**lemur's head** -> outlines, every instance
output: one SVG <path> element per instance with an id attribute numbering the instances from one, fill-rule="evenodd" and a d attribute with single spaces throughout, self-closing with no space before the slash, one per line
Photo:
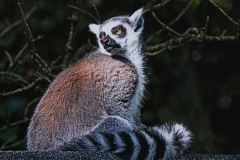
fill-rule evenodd
<path id="1" fill-rule="evenodd" d="M 143 25 L 144 21 L 142 17 L 142 13 L 143 9 L 141 8 L 134 12 L 130 17 L 128 16 L 122 16 L 114 17 L 106 21 L 102 24 L 101 25 L 91 24 L 89 25 L 90 31 L 96 34 L 97 39 L 100 49 L 101 53 L 109 55 L 119 55 L 124 57 L 128 57 L 131 52 L 136 52 L 140 47 L 140 50 L 142 46 L 141 41 L 141 37 L 140 37 L 143 29 Z"/>

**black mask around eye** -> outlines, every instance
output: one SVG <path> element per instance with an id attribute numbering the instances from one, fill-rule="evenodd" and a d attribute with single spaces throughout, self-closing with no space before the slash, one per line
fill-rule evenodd
<path id="1" fill-rule="evenodd" d="M 107 36 L 106 35 L 102 41 L 101 39 L 101 42 L 105 50 L 108 52 L 115 48 L 120 48 L 122 47 L 118 44 L 117 44 L 115 40 L 113 39 L 108 35 Z"/>

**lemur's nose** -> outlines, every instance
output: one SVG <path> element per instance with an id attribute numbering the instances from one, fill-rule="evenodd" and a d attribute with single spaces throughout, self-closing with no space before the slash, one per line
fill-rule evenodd
<path id="1" fill-rule="evenodd" d="M 117 42 L 108 35 L 107 36 L 106 35 L 102 41 L 101 39 L 101 42 L 105 50 L 109 52 L 110 51 L 115 48 L 121 48 L 121 46 L 117 43 L 115 43 Z"/>
<path id="2" fill-rule="evenodd" d="M 101 42 L 105 45 L 107 46 L 111 45 L 111 38 L 108 34 Z"/>

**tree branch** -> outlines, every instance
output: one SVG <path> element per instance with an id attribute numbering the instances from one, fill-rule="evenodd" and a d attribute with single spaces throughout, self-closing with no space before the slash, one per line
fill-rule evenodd
<path id="1" fill-rule="evenodd" d="M 186 12 L 189 8 L 193 1 L 194 0 L 189 1 L 189 2 L 186 6 L 176 18 L 167 24 L 167 26 L 170 26 L 177 22 Z M 155 33 L 150 36 L 146 41 L 146 43 L 149 43 L 152 38 L 158 35 L 164 31 L 165 29 L 166 28 L 162 28 Z"/>
<path id="2" fill-rule="evenodd" d="M 11 56 L 7 51 L 3 52 L 7 55 L 9 61 L 9 65 L 8 70 L 13 66 L 13 61 Z"/>
<path id="3" fill-rule="evenodd" d="M 0 38 L 2 38 L 4 35 L 15 27 L 19 25 L 23 22 L 23 19 L 21 19 L 17 21 L 3 30 L 0 34 Z M 37 8 L 35 7 L 33 7 L 26 16 L 25 18 L 26 20 L 30 18 L 31 15 L 35 12 Z"/>
<path id="4" fill-rule="evenodd" d="M 72 8 L 81 12 L 87 15 L 92 18 L 92 19 L 96 21 L 97 24 L 100 24 L 100 20 L 98 19 L 94 16 L 88 12 L 84 10 L 77 7 L 70 5 L 66 5 L 70 8 Z"/>
<path id="5" fill-rule="evenodd" d="M 98 19 L 100 22 L 101 24 L 101 20 L 100 15 L 97 9 L 95 4 L 93 4 L 93 6 L 97 15 Z"/>
<path id="6" fill-rule="evenodd" d="M 16 139 L 16 135 L 15 135 L 9 139 L 1 145 L 0 150 L 6 149 L 5 148 L 5 146 L 11 142 Z"/>
<path id="7" fill-rule="evenodd" d="M 229 16 L 216 4 L 211 0 L 208 1 L 210 2 L 217 8 L 218 8 L 221 13 L 223 13 L 224 16 L 228 18 L 226 19 L 228 19 L 234 24 L 238 26 L 240 26 L 238 25 L 240 24 L 235 21 Z"/>
<path id="8" fill-rule="evenodd" d="M 75 12 L 71 17 L 71 25 L 69 33 L 69 38 L 67 43 L 65 47 L 66 54 L 65 55 L 63 62 L 62 68 L 64 69 L 68 67 L 69 63 L 69 61 L 73 53 L 73 44 L 74 44 L 77 33 L 76 32 L 77 28 L 76 27 L 79 20 L 79 14 Z"/>
<path id="9" fill-rule="evenodd" d="M 6 125 L 0 128 L 0 132 L 1 132 L 8 128 L 8 127 L 12 127 L 17 125 L 20 124 L 24 123 L 30 120 L 27 118 L 25 118 L 25 119 L 14 122 Z"/>
<path id="10" fill-rule="evenodd" d="M 203 31 L 194 27 L 190 28 L 186 31 L 186 32 L 181 35 L 171 39 L 163 43 L 156 45 L 147 47 L 146 50 L 147 52 L 151 52 L 164 49 L 168 49 L 170 50 L 184 45 L 192 41 L 196 41 L 200 42 L 204 40 L 205 41 L 211 42 L 218 41 L 236 40 L 238 40 L 238 37 L 236 36 L 227 36 L 223 35 L 217 36 L 210 36 L 208 35 Z M 156 53 L 147 53 L 147 55 L 156 55 Z"/>
<path id="11" fill-rule="evenodd" d="M 20 2 L 18 2 L 19 7 L 23 20 L 24 23 L 26 28 L 27 34 L 29 38 L 29 41 L 31 45 L 32 50 L 31 51 L 31 57 L 34 63 L 37 65 L 41 72 L 42 72 L 48 76 L 48 78 L 52 80 L 53 79 L 53 75 L 51 73 L 50 69 L 45 61 L 43 61 L 41 57 L 37 54 L 34 42 L 34 39 L 32 35 L 31 31 L 25 18 L 24 15 Z"/>
<path id="12" fill-rule="evenodd" d="M 7 96 L 22 92 L 30 89 L 34 87 L 37 83 L 38 82 L 42 80 L 44 78 L 41 77 L 39 77 L 35 80 L 33 80 L 35 81 L 30 84 L 22 88 L 16 89 L 16 90 L 4 93 L 5 92 L 1 93 L 0 94 L 2 96 Z"/>
<path id="13" fill-rule="evenodd" d="M 21 144 L 26 143 L 26 142 L 25 138 L 24 140 L 21 140 L 14 143 L 8 146 L 1 147 L 1 150 L 4 150 L 15 147 Z"/>
<path id="14" fill-rule="evenodd" d="M 178 36 L 180 36 L 180 33 L 177 32 L 171 28 L 166 25 L 158 19 L 154 12 L 151 12 L 153 16 L 160 25 L 161 25 L 170 32 Z"/>
<path id="15" fill-rule="evenodd" d="M 27 104 L 25 108 L 23 118 L 26 119 L 27 117 L 28 111 L 31 105 L 32 105 L 37 102 L 42 98 L 40 97 L 38 97 L 34 99 Z"/>
<path id="16" fill-rule="evenodd" d="M 2 72 L 4 71 L 0 72 L 0 76 L 2 80 L 7 80 L 8 82 L 10 78 L 10 80 L 13 78 L 15 78 L 14 81 L 26 83 L 24 84 L 28 84 L 28 82 L 19 75 L 14 73 L 8 72 Z"/>
<path id="17" fill-rule="evenodd" d="M 164 6 L 169 2 L 172 0 L 162 0 L 162 2 L 158 4 L 154 5 L 152 4 L 156 1 L 152 1 L 143 8 L 145 8 L 142 14 L 145 14 L 149 12 Z"/>

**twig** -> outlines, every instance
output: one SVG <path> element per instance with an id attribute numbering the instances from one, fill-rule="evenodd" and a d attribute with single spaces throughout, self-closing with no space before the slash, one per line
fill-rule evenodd
<path id="1" fill-rule="evenodd" d="M 0 77 L 2 78 L 7 76 L 8 78 L 12 77 L 16 79 L 14 80 L 18 80 L 26 84 L 28 84 L 28 82 L 19 75 L 15 74 L 16 73 L 6 72 L 0 72 Z"/>
<path id="2" fill-rule="evenodd" d="M 146 14 L 147 12 L 152 11 L 158 8 L 162 7 L 168 3 L 169 2 L 171 1 L 169 0 L 164 0 L 163 2 L 155 5 L 153 6 L 152 4 L 156 1 L 151 2 L 144 7 L 145 8 L 142 14 Z"/>
<path id="3" fill-rule="evenodd" d="M 162 48 L 161 50 L 151 53 L 150 52 L 145 55 L 148 55 L 153 56 L 158 54 L 166 50 L 168 48 Z"/>
<path id="4" fill-rule="evenodd" d="M 22 54 L 27 48 L 29 45 L 28 41 L 26 44 L 25 42 L 25 44 L 22 48 L 18 53 L 15 58 L 13 63 L 15 64 L 18 60 Z M 34 41 L 36 41 L 44 37 L 44 35 L 38 35 L 35 39 L 34 37 Z"/>
<path id="5" fill-rule="evenodd" d="M 27 143 L 26 142 L 26 140 L 20 140 L 22 141 L 18 141 L 14 143 L 11 145 L 7 146 L 3 148 L 0 148 L 3 150 L 15 147 L 21 144 Z"/>
<path id="6" fill-rule="evenodd" d="M 36 85 L 36 83 L 42 80 L 42 77 L 38 77 L 35 81 L 28 85 L 22 88 L 16 89 L 16 90 L 4 93 L 0 93 L 1 96 L 7 96 L 22 92 L 30 89 Z"/>
<path id="7" fill-rule="evenodd" d="M 51 80 L 49 78 L 38 72 L 36 72 L 36 76 L 37 75 L 41 77 L 50 83 L 51 83 Z"/>
<path id="8" fill-rule="evenodd" d="M 227 30 L 224 30 L 221 34 L 221 36 L 225 36 L 227 32 Z"/>
<path id="9" fill-rule="evenodd" d="M 9 61 L 9 65 L 8 70 L 13 66 L 13 61 L 11 56 L 7 51 L 3 52 L 7 55 Z"/>
<path id="10" fill-rule="evenodd" d="M 26 50 L 29 45 L 29 43 L 26 43 L 18 53 L 14 60 L 14 63 L 16 63 L 24 51 Z"/>
<path id="11" fill-rule="evenodd" d="M 8 32 L 15 27 L 21 24 L 23 20 L 21 19 L 17 21 L 3 30 L 0 34 L 0 39 L 2 37 Z M 26 16 L 25 18 L 26 20 L 30 18 L 31 15 L 35 12 L 37 8 L 35 7 L 33 7 Z"/>
<path id="12" fill-rule="evenodd" d="M 162 28 L 160 29 L 149 37 L 146 41 L 146 43 L 148 43 L 156 36 L 162 33 L 165 29 L 166 28 Z"/>
<path id="13" fill-rule="evenodd" d="M 194 0 L 191 0 L 191 2 L 190 0 L 186 6 L 174 20 L 167 24 L 169 25 L 173 25 L 175 23 L 184 15 L 191 5 L 193 1 Z"/>
<path id="14" fill-rule="evenodd" d="M 158 0 L 151 0 L 147 5 L 146 3 L 145 8 L 150 8 L 151 6 L 152 4 L 153 6 L 153 2 L 154 3 Z"/>
<path id="15" fill-rule="evenodd" d="M 26 122 L 30 120 L 27 118 L 24 119 L 16 122 L 14 122 L 8 125 L 10 127 L 15 126 L 19 124 L 25 123 Z"/>
<path id="16" fill-rule="evenodd" d="M 38 36 L 34 38 L 34 42 L 41 39 L 45 37 L 44 35 L 38 35 Z"/>
<path id="17" fill-rule="evenodd" d="M 40 99 L 40 97 L 39 97 L 37 98 L 36 98 L 27 104 L 24 111 L 24 115 L 23 115 L 26 120 L 28 112 L 30 106 L 39 101 Z"/>
<path id="18" fill-rule="evenodd" d="M 101 20 L 100 15 L 94 3 L 93 6 L 97 15 L 99 21 L 101 24 Z"/>
<path id="19" fill-rule="evenodd" d="M 170 26 L 177 22 L 186 12 L 189 8 L 193 1 L 194 0 L 189 1 L 189 2 L 186 6 L 176 18 L 167 24 L 167 26 Z M 149 43 L 150 40 L 157 35 L 158 35 L 164 31 L 164 28 L 159 29 L 156 33 L 155 33 L 149 37 L 146 41 L 146 43 Z"/>
<path id="20" fill-rule="evenodd" d="M 220 12 L 222 12 L 224 16 L 226 16 L 230 21 L 236 25 L 238 25 L 239 27 L 240 23 L 238 23 L 235 21 L 229 16 L 216 4 L 211 0 L 209 0 L 214 6 L 220 10 Z"/>
<path id="21" fill-rule="evenodd" d="M 206 21 L 206 23 L 204 29 L 204 39 L 203 37 L 204 41 L 207 34 L 208 26 L 209 20 L 209 16 L 207 16 Z"/>
<path id="22" fill-rule="evenodd" d="M 3 143 L 0 149 L 3 150 L 7 144 L 11 142 L 15 139 L 16 139 L 16 135 L 14 135 L 14 136 L 7 140 L 7 141 Z"/>
<path id="23" fill-rule="evenodd" d="M 79 13 L 76 9 L 75 12 L 71 17 L 70 19 L 71 21 L 71 26 L 70 28 L 68 41 L 66 45 L 65 46 L 65 51 L 66 53 L 63 60 L 62 69 L 66 69 L 69 65 L 69 62 L 73 54 L 73 46 L 76 38 L 77 32 L 77 27 L 76 27 L 79 20 Z M 79 8 L 81 4 L 81 2 L 80 4 L 77 0 L 76 5 L 78 5 Z"/>
<path id="24" fill-rule="evenodd" d="M 27 48 L 28 48 L 29 44 L 29 42 L 25 43 L 25 44 L 20 50 L 17 54 L 13 61 L 13 65 L 8 69 L 8 71 L 13 69 L 16 65 L 19 59 Z M 34 37 L 34 41 L 36 41 L 44 37 L 43 35 L 40 35 L 35 38 Z"/>
<path id="25" fill-rule="evenodd" d="M 81 12 L 87 15 L 92 18 L 92 19 L 96 21 L 97 24 L 100 24 L 100 21 L 94 16 L 88 12 L 84 10 L 77 7 L 70 5 L 66 5 L 70 8 L 72 8 Z"/>
<path id="26" fill-rule="evenodd" d="M 11 25 L 8 19 L 5 17 L 4 20 L 7 26 L 9 27 Z"/>
<path id="27" fill-rule="evenodd" d="M 58 56 L 55 60 L 51 62 L 51 66 L 54 66 L 62 57 L 63 56 Z"/>
<path id="28" fill-rule="evenodd" d="M 154 12 L 151 12 L 153 16 L 157 21 L 159 23 L 166 29 L 170 32 L 178 36 L 180 36 L 180 33 L 176 32 L 176 31 L 169 27 L 158 19 Z"/>
<path id="29" fill-rule="evenodd" d="M 34 42 L 34 39 L 32 35 L 31 31 L 25 18 L 24 15 L 20 2 L 18 2 L 19 8 L 25 25 L 28 37 L 29 37 L 29 41 L 31 45 L 32 50 L 31 51 L 31 57 L 34 62 L 43 73 L 47 75 L 50 80 L 51 78 L 52 80 L 53 76 L 51 73 L 50 69 L 46 63 L 47 62 L 43 61 L 41 57 L 37 54 Z"/>
<path id="30" fill-rule="evenodd" d="M 0 128 L 0 132 L 1 132 L 8 128 L 8 127 L 12 127 L 17 125 L 20 124 L 30 121 L 29 120 L 28 118 L 24 118 L 24 119 L 11 123 Z"/>
<path id="31" fill-rule="evenodd" d="M 236 36 L 227 36 L 223 35 L 217 36 L 210 36 L 205 34 L 205 32 L 201 30 L 194 27 L 193 28 L 189 28 L 186 32 L 181 35 L 167 41 L 163 43 L 157 44 L 159 45 L 150 46 L 146 48 L 146 51 L 149 52 L 161 51 L 161 49 L 171 49 L 182 46 L 192 41 L 196 41 L 200 42 L 204 40 L 209 42 L 218 41 L 223 41 L 236 40 L 239 38 Z M 149 55 L 156 54 L 157 52 L 155 53 L 146 53 Z"/>

